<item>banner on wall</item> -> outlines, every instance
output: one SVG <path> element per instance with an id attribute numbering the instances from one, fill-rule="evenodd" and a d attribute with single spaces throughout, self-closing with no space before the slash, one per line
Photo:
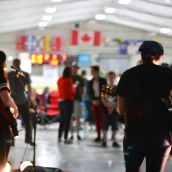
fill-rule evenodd
<path id="1" fill-rule="evenodd" d="M 42 52 L 43 51 L 47 52 L 54 51 L 61 51 L 62 49 L 62 37 L 58 36 L 57 37 L 45 36 L 28 35 L 21 35 L 23 36 L 19 36 L 16 43 L 16 49 L 20 51 L 38 52 Z"/>
<path id="2" fill-rule="evenodd" d="M 91 32 L 87 31 L 73 30 L 71 32 L 71 45 L 78 46 L 86 45 L 93 46 L 100 46 L 101 44 L 101 32 L 97 31 L 89 31 Z"/>
<path id="3" fill-rule="evenodd" d="M 130 55 L 138 53 L 138 49 L 141 44 L 142 44 L 143 40 L 125 40 L 127 41 L 120 42 L 119 45 L 119 54 L 123 54 L 124 55 L 129 54 Z"/>

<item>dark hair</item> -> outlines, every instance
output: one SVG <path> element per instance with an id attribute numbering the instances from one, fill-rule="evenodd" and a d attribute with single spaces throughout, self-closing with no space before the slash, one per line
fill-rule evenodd
<path id="1" fill-rule="evenodd" d="M 13 65 L 18 68 L 20 68 L 20 63 L 21 63 L 20 59 L 16 58 L 13 60 Z"/>
<path id="2" fill-rule="evenodd" d="M 3 82 L 1 83 L 6 82 L 5 71 L 4 70 L 4 66 L 3 66 L 6 60 L 6 54 L 2 51 L 0 49 L 0 81 Z"/>
<path id="3" fill-rule="evenodd" d="M 6 54 L 2 51 L 0 49 L 0 64 L 3 64 L 5 62 L 6 58 Z"/>
<path id="4" fill-rule="evenodd" d="M 84 70 L 82 70 L 81 73 L 82 76 L 85 76 L 86 75 L 86 71 Z"/>
<path id="5" fill-rule="evenodd" d="M 141 56 L 143 61 L 152 61 L 154 59 L 159 59 L 160 56 L 164 54 L 164 50 L 162 44 L 158 43 L 160 42 L 152 41 L 144 41 L 140 47 L 139 50 L 140 53 L 141 51 Z"/>
<path id="6" fill-rule="evenodd" d="M 69 67 L 65 67 L 63 71 L 63 77 L 67 78 L 70 77 L 71 77 L 71 68 Z"/>
<path id="7" fill-rule="evenodd" d="M 108 75 L 112 75 L 116 76 L 116 73 L 112 71 L 111 71 L 106 74 Z"/>
<path id="8" fill-rule="evenodd" d="M 92 69 L 98 72 L 99 72 L 100 69 L 98 65 L 93 65 L 95 66 L 91 66 Z"/>

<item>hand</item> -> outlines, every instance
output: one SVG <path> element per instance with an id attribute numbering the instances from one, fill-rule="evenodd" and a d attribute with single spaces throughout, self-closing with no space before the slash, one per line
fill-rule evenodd
<path id="1" fill-rule="evenodd" d="M 12 112 L 15 119 L 16 119 L 19 114 L 17 106 L 12 106 L 14 107 L 10 107 L 10 111 Z"/>

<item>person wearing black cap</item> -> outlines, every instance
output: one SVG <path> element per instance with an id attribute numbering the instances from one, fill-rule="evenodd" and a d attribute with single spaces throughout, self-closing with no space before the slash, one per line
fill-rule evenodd
<path id="1" fill-rule="evenodd" d="M 126 172 L 137 172 L 140 170 L 144 157 L 146 160 L 146 172 L 163 172 L 171 149 L 170 125 L 168 119 L 166 104 L 165 100 L 167 99 L 169 94 L 172 89 L 172 70 L 158 65 L 163 57 L 164 51 L 162 46 L 160 43 L 153 41 L 144 41 L 138 50 L 140 51 L 142 60 L 142 64 L 125 71 L 121 77 L 118 85 L 116 91 L 118 95 L 118 107 L 119 113 L 124 115 L 125 123 L 125 132 L 123 144 L 124 148 L 124 156 L 125 160 Z"/>
<path id="2" fill-rule="evenodd" d="M 3 170 L 5 166 L 7 161 L 8 155 L 10 149 L 10 145 L 12 141 L 11 140 L 11 135 L 9 127 L 7 123 L 7 118 L 9 118 L 4 116 L 6 115 L 2 113 L 2 104 L 0 104 L 0 171 L 2 171 Z M 4 107 L 8 107 L 13 109 L 13 114 L 15 118 L 16 118 L 18 114 L 18 110 L 17 107 L 14 102 L 10 95 L 10 88 L 9 88 L 5 74 L 4 67 L 6 59 L 6 56 L 4 52 L 0 50 L 0 100 L 3 102 L 4 106 Z"/>

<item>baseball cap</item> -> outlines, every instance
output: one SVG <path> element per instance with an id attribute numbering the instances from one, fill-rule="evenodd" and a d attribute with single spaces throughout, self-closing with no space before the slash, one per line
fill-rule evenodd
<path id="1" fill-rule="evenodd" d="M 147 56 L 149 58 L 155 58 L 160 56 L 164 54 L 164 50 L 162 44 L 158 42 L 150 40 L 151 41 L 144 41 L 141 46 L 140 45 L 139 52 L 140 52 L 145 56 Z"/>

